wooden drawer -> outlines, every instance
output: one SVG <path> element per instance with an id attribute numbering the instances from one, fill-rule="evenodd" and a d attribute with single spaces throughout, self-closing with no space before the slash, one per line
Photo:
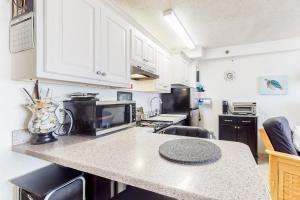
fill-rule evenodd
<path id="1" fill-rule="evenodd" d="M 236 122 L 238 122 L 236 117 L 228 116 L 220 116 L 219 119 L 219 123 L 221 124 L 225 124 L 234 125 L 238 123 Z"/>
<path id="2" fill-rule="evenodd" d="M 256 118 L 252 117 L 240 117 L 238 120 L 238 124 L 241 126 L 254 126 L 256 123 Z"/>

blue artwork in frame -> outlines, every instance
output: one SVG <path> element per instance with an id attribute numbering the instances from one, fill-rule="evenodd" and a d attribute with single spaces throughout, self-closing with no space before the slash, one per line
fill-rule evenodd
<path id="1" fill-rule="evenodd" d="M 262 76 L 258 78 L 259 94 L 264 95 L 287 95 L 288 93 L 288 76 L 284 75 L 280 75 L 282 76 Z"/>

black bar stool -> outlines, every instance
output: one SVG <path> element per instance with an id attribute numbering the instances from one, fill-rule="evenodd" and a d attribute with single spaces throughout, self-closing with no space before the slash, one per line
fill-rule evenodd
<path id="1" fill-rule="evenodd" d="M 69 168 L 64 167 L 54 164 L 47 166 L 29 173 L 20 177 L 11 180 L 12 183 L 16 185 L 19 189 L 19 199 L 22 200 L 78 200 L 85 200 L 85 180 L 82 172 Z"/>
<path id="2" fill-rule="evenodd" d="M 156 193 L 145 190 L 132 187 L 129 186 L 126 190 L 113 197 L 112 200 L 176 200 L 176 199 L 158 194 Z"/>

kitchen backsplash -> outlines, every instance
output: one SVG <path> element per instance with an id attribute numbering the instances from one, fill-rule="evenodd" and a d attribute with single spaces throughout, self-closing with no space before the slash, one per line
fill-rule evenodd
<path id="1" fill-rule="evenodd" d="M 98 97 L 101 101 L 106 100 L 117 100 L 117 91 L 121 91 L 117 89 L 115 89 L 99 88 L 91 86 L 87 86 L 75 85 L 77 86 L 70 85 L 50 84 L 44 83 L 40 83 L 40 89 L 41 87 L 44 92 L 46 92 L 47 88 L 50 88 L 51 94 L 54 99 L 60 103 L 67 98 L 69 94 L 76 92 L 81 92 L 85 93 L 89 92 L 94 93 L 99 93 Z M 140 92 L 132 92 L 133 94 L 133 100 L 136 101 L 137 107 L 143 106 L 145 112 L 149 111 L 150 109 L 150 102 L 151 98 L 160 96 L 156 93 Z M 153 102 L 153 109 L 157 109 L 160 106 L 157 100 L 156 102 Z M 30 91 L 32 91 L 32 88 L 26 88 Z"/>

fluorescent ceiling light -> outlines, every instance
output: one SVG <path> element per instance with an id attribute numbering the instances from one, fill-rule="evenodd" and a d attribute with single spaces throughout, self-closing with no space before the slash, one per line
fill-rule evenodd
<path id="1" fill-rule="evenodd" d="M 164 11 L 164 17 L 166 20 L 170 25 L 176 33 L 183 41 L 188 48 L 192 49 L 196 48 L 196 47 L 192 40 L 183 26 L 178 19 L 174 12 L 171 9 L 169 10 Z"/>

